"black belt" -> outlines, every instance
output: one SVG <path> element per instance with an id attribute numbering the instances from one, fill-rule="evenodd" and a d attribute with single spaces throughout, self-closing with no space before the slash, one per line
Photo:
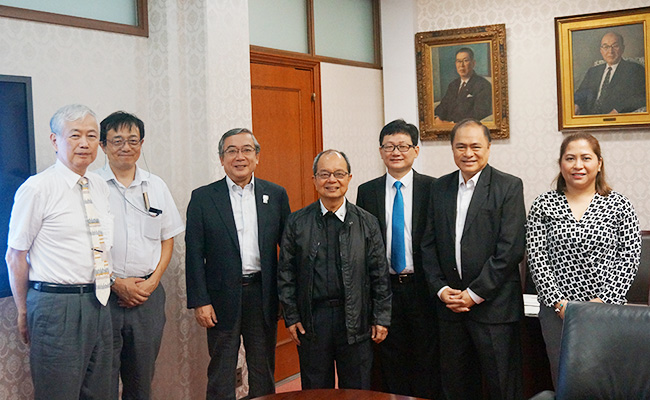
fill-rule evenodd
<path id="1" fill-rule="evenodd" d="M 242 277 L 242 286 L 247 286 L 253 283 L 262 281 L 261 280 L 261 272 L 255 272 L 257 273 L 247 274 L 243 274 Z"/>
<path id="2" fill-rule="evenodd" d="M 392 274 L 390 275 L 391 279 L 391 283 L 404 284 L 411 283 L 413 282 L 415 277 L 413 273 L 410 273 L 406 274 Z"/>
<path id="3" fill-rule="evenodd" d="M 75 294 L 91 293 L 95 291 L 95 284 L 69 284 L 71 285 L 63 284 L 57 284 L 45 282 L 34 281 L 30 281 L 29 286 L 33 289 L 41 292 L 52 293 Z"/>
<path id="4" fill-rule="evenodd" d="M 327 300 L 318 300 L 314 301 L 314 307 L 318 308 L 319 307 L 328 307 L 330 308 L 342 306 L 344 305 L 344 301 L 340 299 L 331 299 Z"/>

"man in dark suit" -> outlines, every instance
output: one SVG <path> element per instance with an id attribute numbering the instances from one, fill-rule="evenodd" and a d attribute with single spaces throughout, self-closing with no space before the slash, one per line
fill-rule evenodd
<path id="1" fill-rule="evenodd" d="M 466 118 L 472 118 L 480 120 L 492 114 L 492 85 L 484 78 L 476 74 L 474 70 L 476 63 L 474 56 L 473 50 L 469 48 L 461 48 L 456 53 L 455 65 L 459 78 L 454 80 L 449 84 L 446 92 L 440 103 L 435 109 L 435 122 L 457 122 Z"/>
<path id="2" fill-rule="evenodd" d="M 419 133 L 416 127 L 400 119 L 391 122 L 382 129 L 379 136 L 380 155 L 387 169 L 387 174 L 363 184 L 358 189 L 357 204 L 378 218 L 386 247 L 386 252 L 390 267 L 391 285 L 393 293 L 392 302 L 391 330 L 385 341 L 378 345 L 378 353 L 384 390 L 392 393 L 423 398 L 438 398 L 439 382 L 437 327 L 434 304 L 428 294 L 428 289 L 422 266 L 420 243 L 426 224 L 426 215 L 431 185 L 436 180 L 429 176 L 419 174 L 411 168 L 419 153 Z M 400 187 L 398 195 L 397 183 Z"/>
<path id="3" fill-rule="evenodd" d="M 525 210 L 523 198 L 523 185 L 520 179 L 497 170 L 487 164 L 490 150 L 490 131 L 478 121 L 469 119 L 457 123 L 450 134 L 455 163 L 460 170 L 439 178 L 432 187 L 426 232 L 422 240 L 423 264 L 432 294 L 438 295 L 437 308 L 440 329 L 441 377 L 443 390 L 448 399 L 481 399 L 481 374 L 483 374 L 492 399 L 522 399 L 523 393 L 519 322 L 523 316 L 523 305 L 518 265 L 523 257 L 525 245 Z"/>
<path id="4" fill-rule="evenodd" d="M 278 306 L 277 283 L 277 251 L 286 219 L 290 212 L 288 197 L 284 188 L 270 182 L 254 178 L 253 173 L 259 161 L 260 146 L 251 132 L 245 129 L 233 129 L 224 134 L 219 143 L 220 159 L 226 174 L 226 178 L 194 190 L 187 211 L 186 252 L 186 272 L 188 308 L 193 308 L 197 322 L 207 329 L 208 343 L 211 360 L 208 367 L 207 399 L 235 399 L 236 368 L 241 335 L 243 336 L 249 375 L 249 396 L 252 398 L 274 393 L 274 369 Z"/>
<path id="5" fill-rule="evenodd" d="M 625 48 L 623 36 L 615 32 L 607 32 L 601 40 L 600 52 L 605 62 L 589 69 L 574 96 L 575 110 L 576 115 L 612 114 L 621 113 L 629 113 L 646 106 L 645 77 L 645 70 L 642 65 L 622 59 Z"/>

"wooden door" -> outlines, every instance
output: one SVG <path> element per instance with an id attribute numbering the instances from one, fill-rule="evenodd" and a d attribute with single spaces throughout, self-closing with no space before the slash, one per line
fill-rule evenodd
<path id="1" fill-rule="evenodd" d="M 251 80 L 253 131 L 261 146 L 260 161 L 255 172 L 256 176 L 279 184 L 287 190 L 292 212 L 314 202 L 318 198 L 312 182 L 312 163 L 316 154 L 322 150 L 322 141 L 319 64 L 315 62 L 251 52 Z M 298 373 L 299 367 L 296 346 L 291 340 L 282 320 L 278 322 L 278 340 L 276 348 L 276 363 L 275 376 L 276 382 Z"/>

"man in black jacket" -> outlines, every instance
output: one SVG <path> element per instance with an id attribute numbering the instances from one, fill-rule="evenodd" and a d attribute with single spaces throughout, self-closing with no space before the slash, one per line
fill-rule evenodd
<path id="1" fill-rule="evenodd" d="M 387 263 L 380 228 L 376 218 L 367 212 L 348 202 L 345 197 L 351 177 L 349 162 L 345 154 L 335 150 L 325 150 L 316 157 L 313 166 L 313 179 L 320 200 L 290 215 L 282 239 L 278 269 L 278 293 L 283 307 L 285 323 L 298 347 L 303 389 L 333 388 L 335 362 L 340 388 L 369 389 L 372 359 L 371 339 L 377 343 L 385 340 L 391 316 L 391 296 Z"/>

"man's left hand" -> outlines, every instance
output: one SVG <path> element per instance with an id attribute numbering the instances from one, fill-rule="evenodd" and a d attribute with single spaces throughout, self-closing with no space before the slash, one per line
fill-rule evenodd
<path id="1" fill-rule="evenodd" d="M 473 300 L 469 294 L 467 290 L 463 290 L 460 294 L 452 295 L 458 302 L 447 304 L 447 308 L 456 313 L 468 312 L 472 306 L 476 304 Z"/>
<path id="2" fill-rule="evenodd" d="M 379 325 L 374 325 L 371 327 L 372 333 L 372 340 L 376 343 L 380 343 L 386 338 L 388 333 L 388 329 L 386 327 Z"/>
<path id="3" fill-rule="evenodd" d="M 143 304 L 148 298 L 151 293 L 140 286 L 139 284 L 145 282 L 145 280 L 141 278 L 116 278 L 115 282 L 111 289 L 119 296 L 118 303 L 121 307 L 131 308 Z"/>

